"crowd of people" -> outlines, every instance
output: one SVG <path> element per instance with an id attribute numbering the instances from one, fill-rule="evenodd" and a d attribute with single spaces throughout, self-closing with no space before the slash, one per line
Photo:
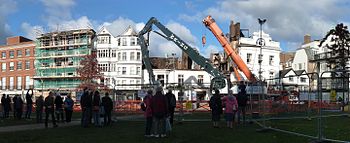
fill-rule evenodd
<path id="1" fill-rule="evenodd" d="M 221 115 L 223 112 L 227 125 L 225 125 L 229 128 L 233 128 L 233 124 L 236 116 L 235 117 L 236 113 L 238 117 L 238 124 L 242 123 L 241 122 L 241 116 L 243 116 L 243 123 L 244 125 L 246 121 L 245 118 L 246 112 L 246 107 L 248 99 L 247 95 L 246 94 L 246 87 L 243 82 L 238 87 L 239 91 L 237 97 L 233 95 L 231 90 L 229 91 L 227 96 L 221 98 L 219 90 L 215 90 L 215 94 L 210 99 L 209 105 L 211 109 L 213 125 L 214 128 L 218 128 Z"/>
<path id="2" fill-rule="evenodd" d="M 142 103 L 144 107 L 145 105 L 144 114 L 146 121 L 145 137 L 155 137 L 159 138 L 162 137 L 166 137 L 170 132 L 173 126 L 173 123 L 174 113 L 176 106 L 176 100 L 175 96 L 172 92 L 172 90 L 168 90 L 168 92 L 164 95 L 162 87 L 158 87 L 156 88 L 156 92 L 153 96 L 153 90 L 148 90 L 146 95 Z"/>

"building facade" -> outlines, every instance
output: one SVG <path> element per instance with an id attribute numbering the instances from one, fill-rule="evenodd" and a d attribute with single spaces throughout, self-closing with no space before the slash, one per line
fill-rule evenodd
<path id="1" fill-rule="evenodd" d="M 101 82 L 109 87 L 109 88 L 117 90 L 117 94 L 126 95 L 123 97 L 128 97 L 136 95 L 137 91 L 141 89 L 142 69 L 142 57 L 141 48 L 138 43 L 138 39 L 137 34 L 130 25 L 125 31 L 125 32 L 115 37 L 112 33 L 110 33 L 106 27 L 101 28 L 101 29 L 97 34 L 95 45 L 97 52 L 97 59 L 100 67 L 105 78 Z"/>
<path id="2" fill-rule="evenodd" d="M 63 31 L 47 33 L 40 35 L 37 39 L 35 51 L 35 58 L 36 56 L 35 65 L 36 69 L 35 80 L 35 89 L 41 92 L 46 96 L 50 90 L 59 90 L 62 95 L 72 92 L 73 96 L 77 93 L 74 92 L 81 82 L 78 74 L 76 69 L 80 67 L 80 61 L 83 60 L 83 57 L 91 53 L 93 46 L 93 39 L 95 35 L 95 31 L 91 29 L 79 29 L 75 30 Z"/>
<path id="3" fill-rule="evenodd" d="M 273 41 L 269 34 L 262 32 L 263 45 L 262 48 L 262 55 L 261 72 L 262 80 L 266 80 L 269 84 L 275 84 L 277 83 L 273 80 L 269 80 L 278 77 L 278 75 L 280 68 L 280 54 L 281 50 L 279 42 Z M 254 32 L 252 36 L 248 38 L 246 37 L 241 37 L 239 40 L 238 52 L 243 61 L 245 62 L 248 67 L 257 78 L 259 78 L 259 70 L 260 66 L 259 64 L 260 46 L 258 46 L 257 42 L 260 37 L 260 32 Z M 241 75 L 243 75 L 242 72 Z"/>
<path id="4" fill-rule="evenodd" d="M 1 91 L 0 89 L 0 94 L 6 94 L 12 96 L 17 95 L 21 95 L 25 94 L 28 89 L 33 88 L 33 77 L 35 73 L 34 62 L 35 59 L 34 54 L 35 43 L 31 40 L 21 36 L 17 36 L 15 37 L 11 37 L 7 38 L 7 42 L 6 45 L 0 46 L 0 50 L 1 56 L 0 61 L 1 65 L 0 78 L 1 82 L 0 83 Z"/>

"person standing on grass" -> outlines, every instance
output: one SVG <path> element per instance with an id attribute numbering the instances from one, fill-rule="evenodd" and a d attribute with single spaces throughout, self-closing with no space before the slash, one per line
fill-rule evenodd
<path id="1" fill-rule="evenodd" d="M 100 99 L 100 95 L 98 91 L 95 91 L 93 97 L 92 108 L 93 106 L 93 115 L 94 123 L 96 127 L 100 126 L 100 105 L 101 101 Z"/>
<path id="2" fill-rule="evenodd" d="M 25 97 L 26 101 L 26 112 L 25 117 L 26 119 L 30 119 L 31 114 L 32 110 L 33 100 L 32 101 L 33 93 L 33 89 L 28 89 L 28 90 Z M 29 93 L 31 90 L 31 94 Z"/>
<path id="3" fill-rule="evenodd" d="M 7 97 L 5 101 L 5 118 L 9 118 L 9 113 L 11 109 L 11 100 L 8 94 Z"/>
<path id="4" fill-rule="evenodd" d="M 71 93 L 70 92 L 67 96 L 67 97 L 64 102 L 64 106 L 66 121 L 67 123 L 71 122 L 72 115 L 73 111 L 74 102 L 71 97 Z"/>
<path id="5" fill-rule="evenodd" d="M 3 94 L 1 98 L 1 102 L 2 110 L 0 110 L 2 113 L 2 118 L 5 118 L 5 104 L 6 100 L 5 96 L 7 95 Z"/>
<path id="6" fill-rule="evenodd" d="M 63 100 L 59 93 L 57 93 L 55 99 L 55 111 L 57 119 L 57 122 L 59 122 L 61 118 L 61 123 L 62 122 L 64 122 L 63 111 Z"/>
<path id="7" fill-rule="evenodd" d="M 16 109 L 16 115 L 17 119 L 21 120 L 20 119 L 22 118 L 23 108 L 23 101 L 21 97 L 22 96 L 17 95 L 15 107 Z"/>
<path id="8" fill-rule="evenodd" d="M 104 109 L 104 126 L 107 126 L 111 124 L 111 113 L 113 109 L 113 102 L 111 98 L 110 99 L 109 94 L 110 93 L 106 92 L 104 97 L 102 99 L 102 105 Z"/>
<path id="9" fill-rule="evenodd" d="M 166 97 L 164 96 L 162 87 L 157 87 L 156 90 L 156 92 L 152 99 L 151 107 L 152 109 L 152 115 L 154 119 L 155 123 L 154 127 L 155 129 L 155 133 L 156 137 L 164 137 L 166 136 L 166 132 L 165 125 L 166 127 L 165 120 L 165 119 L 168 113 L 168 107 Z"/>
<path id="10" fill-rule="evenodd" d="M 88 126 L 91 122 L 90 123 L 91 119 L 92 103 L 92 99 L 91 94 L 87 88 L 85 88 L 84 91 L 83 96 L 82 94 L 80 103 L 82 108 L 82 122 L 81 122 L 83 127 L 88 127 Z"/>
<path id="11" fill-rule="evenodd" d="M 237 97 L 238 105 L 238 122 L 240 125 L 240 121 L 241 115 L 242 113 L 243 119 L 243 125 L 245 122 L 246 111 L 246 107 L 248 99 L 248 98 L 246 94 L 246 87 L 243 81 L 241 81 L 241 82 L 238 88 L 239 88 L 239 92 Z"/>
<path id="12" fill-rule="evenodd" d="M 51 91 L 50 91 L 48 96 L 46 97 L 44 102 L 45 106 L 45 128 L 49 127 L 48 126 L 48 119 L 50 114 L 51 114 L 52 124 L 53 122 L 53 127 L 57 127 L 56 120 L 55 122 L 54 107 L 54 93 Z"/>
<path id="13" fill-rule="evenodd" d="M 42 115 L 44 104 L 43 96 L 41 94 L 36 100 L 35 102 L 36 106 L 36 122 L 38 123 L 42 123 Z"/>
<path id="14" fill-rule="evenodd" d="M 152 101 L 153 92 L 151 89 L 147 91 L 147 95 L 144 98 L 143 102 L 146 108 L 144 113 L 145 119 L 146 117 L 146 122 L 145 137 L 151 137 L 152 124 L 153 120 L 152 113 L 152 109 L 151 105 Z"/>
<path id="15" fill-rule="evenodd" d="M 174 114 L 176 106 L 176 98 L 174 94 L 173 94 L 171 89 L 169 89 L 165 96 L 166 96 L 168 103 L 169 107 L 168 105 L 168 109 L 170 117 L 170 122 L 171 126 L 173 126 L 173 122 Z"/>
<path id="16" fill-rule="evenodd" d="M 219 90 L 215 90 L 215 93 L 210 99 L 209 105 L 211 109 L 212 115 L 213 126 L 214 128 L 218 128 L 219 126 L 220 116 L 222 113 L 222 101 L 220 97 L 220 93 Z"/>
<path id="17" fill-rule="evenodd" d="M 17 115 L 16 110 L 16 106 L 15 108 L 17 100 L 17 95 L 15 95 L 12 99 L 13 104 L 12 105 L 13 112 L 13 116 L 16 120 L 17 117 L 15 116 Z"/>
<path id="18" fill-rule="evenodd" d="M 238 106 L 237 101 L 235 96 L 233 96 L 232 92 L 230 89 L 228 95 L 224 97 L 222 101 L 223 101 L 223 104 L 225 108 L 225 118 L 227 123 L 227 127 L 229 128 L 233 128 L 233 124 L 235 117 L 236 112 L 238 108 Z"/>

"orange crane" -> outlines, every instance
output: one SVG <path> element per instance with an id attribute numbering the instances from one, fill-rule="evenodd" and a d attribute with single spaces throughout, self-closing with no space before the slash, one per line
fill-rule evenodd
<path id="1" fill-rule="evenodd" d="M 254 82 L 256 81 L 256 79 L 253 73 L 252 73 L 244 62 L 239 55 L 235 52 L 235 48 L 232 48 L 224 35 L 222 31 L 215 22 L 215 21 L 211 16 L 207 16 L 204 20 L 203 18 L 203 23 L 214 35 L 220 43 L 224 49 L 226 54 L 232 59 L 239 69 L 241 71 L 242 71 L 249 81 Z M 235 74 L 238 80 L 240 80 L 237 69 L 236 71 L 235 69 Z M 236 42 L 238 42 L 237 40 Z"/>

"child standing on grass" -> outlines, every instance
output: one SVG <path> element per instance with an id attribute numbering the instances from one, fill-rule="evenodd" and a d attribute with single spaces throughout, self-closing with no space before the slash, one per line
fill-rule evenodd
<path id="1" fill-rule="evenodd" d="M 235 96 L 233 96 L 231 89 L 228 94 L 228 95 L 223 98 L 223 102 L 225 106 L 225 118 L 227 123 L 227 127 L 229 128 L 233 128 L 233 122 L 235 118 L 236 110 L 237 112 L 238 106 L 237 101 Z"/>

